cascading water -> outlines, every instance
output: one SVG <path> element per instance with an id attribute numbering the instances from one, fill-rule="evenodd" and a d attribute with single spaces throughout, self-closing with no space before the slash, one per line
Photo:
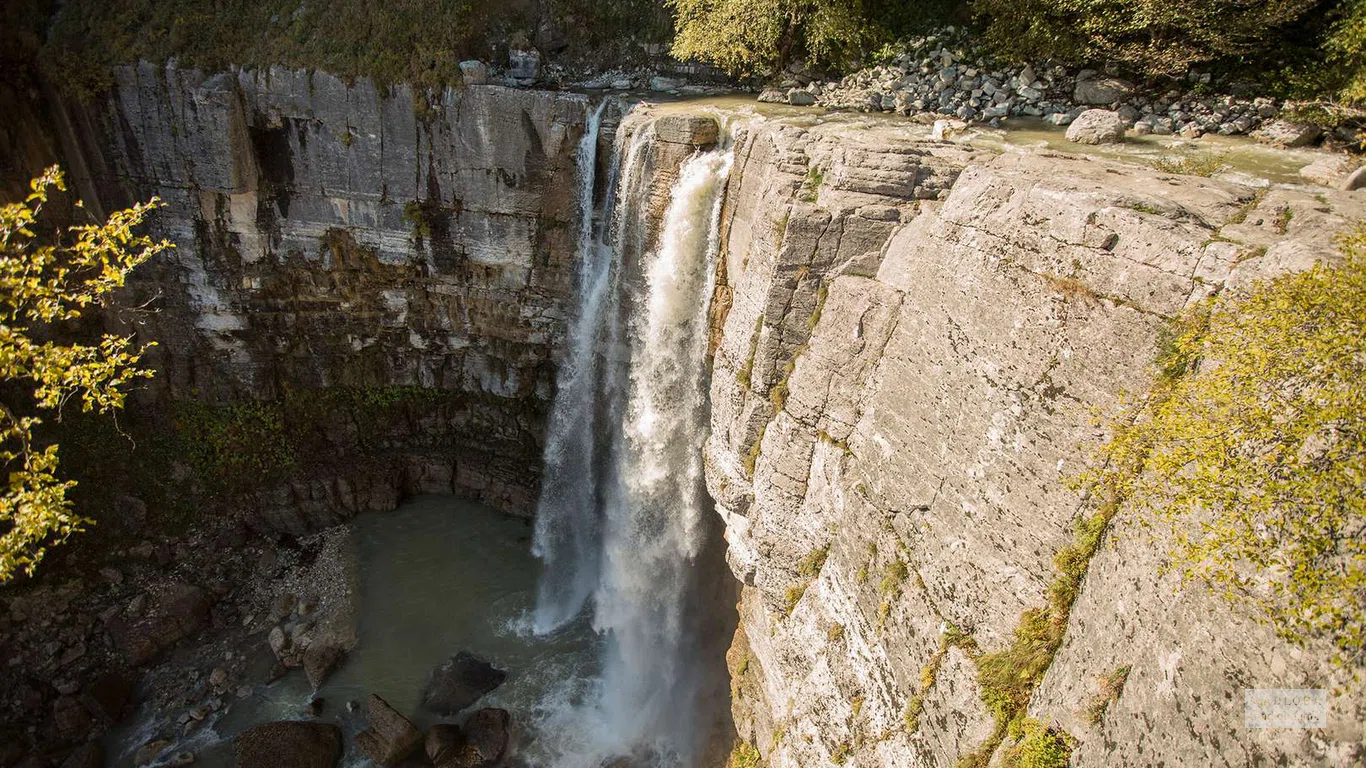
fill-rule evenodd
<path id="1" fill-rule="evenodd" d="M 644 223 L 651 174 L 646 152 L 655 127 L 648 123 L 618 134 L 601 227 L 592 229 L 592 181 L 582 184 L 578 310 L 571 324 L 568 356 L 562 365 L 546 454 L 545 483 L 533 550 L 546 564 L 533 622 L 536 633 L 550 632 L 573 619 L 592 597 L 594 628 L 605 637 L 601 675 L 589 695 L 566 710 L 551 713 L 540 730 L 560 732 L 546 764 L 564 768 L 594 768 L 616 757 L 630 756 L 633 765 L 688 766 L 697 762 L 700 729 L 693 720 L 704 677 L 695 667 L 700 622 L 694 616 L 698 558 L 704 546 L 709 513 L 702 480 L 702 445 L 705 438 L 705 361 L 708 329 L 707 316 L 724 186 L 732 162 L 729 151 L 698 152 L 681 164 L 657 237 L 651 238 Z M 580 171 L 592 173 L 588 136 L 580 149 Z"/>

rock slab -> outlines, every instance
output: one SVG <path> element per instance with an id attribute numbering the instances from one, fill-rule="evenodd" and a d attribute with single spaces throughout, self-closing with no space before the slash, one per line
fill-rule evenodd
<path id="1" fill-rule="evenodd" d="M 367 701 L 367 716 L 370 728 L 356 737 L 356 743 L 365 754 L 379 766 L 392 766 L 398 764 L 418 748 L 422 741 L 422 734 L 408 719 L 394 709 L 381 697 L 372 694 Z"/>
<path id="2" fill-rule="evenodd" d="M 442 715 L 452 715 L 468 707 L 485 694 L 497 688 L 506 679 L 506 673 L 472 654 L 462 651 L 433 671 L 424 689 L 423 706 L 427 709 Z"/>
<path id="3" fill-rule="evenodd" d="M 282 721 L 254 727 L 237 735 L 234 740 L 236 768 L 334 768 L 341 757 L 343 742 L 340 728 L 332 724 L 297 721 Z"/>

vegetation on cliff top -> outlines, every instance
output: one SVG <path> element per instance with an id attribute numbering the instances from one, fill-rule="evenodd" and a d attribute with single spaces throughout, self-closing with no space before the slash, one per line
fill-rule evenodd
<path id="1" fill-rule="evenodd" d="M 1141 77 L 1182 75 L 1193 65 L 1213 65 L 1241 75 L 1257 74 L 1266 87 L 1302 97 L 1330 97 L 1363 104 L 1366 97 L 1366 0 L 1269 0 L 1252 4 L 1241 0 L 941 0 L 913 5 L 869 0 L 852 4 L 827 0 L 667 0 L 676 13 L 675 55 L 708 61 L 735 73 L 751 74 L 778 71 L 796 58 L 845 70 L 876 52 L 889 41 L 911 32 L 970 20 L 993 54 L 1008 61 L 1054 61 L 1071 67 L 1116 65 L 1130 74 Z"/>
<path id="2" fill-rule="evenodd" d="M 60 417 L 63 406 L 78 400 L 82 411 L 105 413 L 122 407 L 129 384 L 153 374 L 137 365 L 149 345 L 136 345 L 132 337 L 105 334 L 95 343 L 65 343 L 52 339 L 64 325 L 77 320 L 90 307 L 107 303 L 112 292 L 123 286 L 129 271 L 171 246 L 134 232 L 158 205 L 157 199 L 111 214 L 107 223 L 72 226 L 64 231 L 48 232 L 41 216 L 50 196 L 65 189 L 64 177 L 55 166 L 31 182 L 31 193 L 24 201 L 0 206 L 0 376 L 4 384 L 0 410 L 0 460 L 8 478 L 0 499 L 0 583 L 35 569 L 49 545 L 60 542 L 90 521 L 75 512 L 67 495 L 76 483 L 58 478 L 59 446 L 42 443 L 35 433 L 48 413 Z"/>
<path id="3" fill-rule="evenodd" d="M 67 0 L 56 15 L 43 56 L 43 68 L 63 89 L 86 96 L 110 85 L 109 66 L 143 59 L 160 63 L 176 56 L 183 64 L 217 72 L 233 65 L 260 68 L 276 65 L 323 70 L 345 78 L 369 76 L 382 86 L 404 81 L 424 88 L 460 84 L 459 60 L 505 56 L 509 47 L 538 47 L 588 57 L 605 54 L 617 61 L 630 59 L 635 36 L 663 36 L 668 29 L 655 0 L 556 0 L 542 5 L 524 0 L 408 0 L 386 3 L 365 3 L 346 0 Z"/>

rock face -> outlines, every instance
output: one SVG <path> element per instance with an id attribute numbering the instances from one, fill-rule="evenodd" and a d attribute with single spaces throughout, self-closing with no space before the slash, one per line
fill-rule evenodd
<path id="1" fill-rule="evenodd" d="M 1083 112 L 1070 123 L 1066 132 L 1067 141 L 1086 144 L 1099 144 L 1116 143 L 1122 141 L 1125 133 L 1125 121 L 1118 113 L 1099 109 L 1091 109 Z"/>
<path id="2" fill-rule="evenodd" d="M 1103 435 L 1090 424 L 1092 409 L 1113 412 L 1125 392 L 1145 392 L 1163 320 L 1214 290 L 1239 291 L 1257 279 L 1333 257 L 1333 234 L 1366 212 L 1358 195 L 1284 186 L 1266 191 L 1192 176 L 1176 182 L 1151 169 L 1060 155 L 993 155 L 866 131 L 760 124 L 739 135 L 723 221 L 724 300 L 711 383 L 712 429 L 705 455 L 708 487 L 727 526 L 728 564 L 743 585 L 740 624 L 730 656 L 736 729 L 776 768 L 858 765 L 949 766 L 992 742 L 995 723 L 978 685 L 977 658 L 1007 647 L 1024 611 L 1045 605 L 1056 553 L 1071 542 L 1085 501 L 1066 485 Z M 1112 529 L 1084 580 L 1059 651 L 1028 707 L 1028 714 L 1077 738 L 1072 766 L 1245 764 L 1254 752 L 1273 764 L 1351 764 L 1366 704 L 1327 663 L 1327 649 L 1290 647 L 1246 615 L 1159 568 L 1167 545 L 1139 532 L 1143 521 L 1124 520 Z M 1333 700 L 1329 726 L 1311 739 L 1243 728 L 1243 688 L 1338 687 L 1348 692 Z M 1123 689 L 1091 718 L 1105 679 L 1127 667 Z M 812 190 L 810 168 L 819 168 L 824 182 Z"/>
<path id="3" fill-rule="evenodd" d="M 237 768 L 334 768 L 341 758 L 343 745 L 341 730 L 335 725 L 315 722 L 285 721 L 256 726 L 237 735 L 233 741 Z"/>
<path id="4" fill-rule="evenodd" d="M 158 303 L 138 332 L 161 342 L 147 360 L 159 369 L 150 399 L 189 398 L 225 403 L 282 398 L 325 388 L 433 392 L 443 397 L 416 400 L 386 426 L 368 434 L 350 417 L 321 422 L 310 455 L 335 454 L 278 487 L 257 489 L 252 512 L 263 526 L 301 535 L 362 511 L 391 509 L 403 493 L 459 492 L 525 515 L 534 505 L 545 414 L 553 389 L 553 355 L 563 335 L 574 260 L 575 154 L 589 106 L 584 96 L 483 86 L 421 94 L 403 85 L 382 91 L 363 78 L 350 85 L 323 73 L 277 69 L 215 74 L 145 64 L 115 70 L 116 87 L 105 101 L 53 105 L 71 180 L 97 214 L 155 195 L 166 201 L 157 223 L 177 248 L 134 274 L 127 301 Z M 478 66 L 464 71 L 477 82 Z"/>
<path id="5" fill-rule="evenodd" d="M 402 761 L 423 743 L 422 733 L 406 718 L 395 710 L 382 698 L 372 694 L 367 701 L 367 718 L 370 728 L 356 736 L 356 743 L 363 753 L 379 766 L 394 766 Z"/>
<path id="6" fill-rule="evenodd" d="M 471 654 L 462 651 L 433 671 L 426 684 L 423 694 L 423 707 L 442 715 L 452 715 L 472 704 L 485 694 L 497 688 L 506 679 L 506 673 Z"/>

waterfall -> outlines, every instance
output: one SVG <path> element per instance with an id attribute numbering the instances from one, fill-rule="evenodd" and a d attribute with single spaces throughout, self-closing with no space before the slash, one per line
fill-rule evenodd
<path id="1" fill-rule="evenodd" d="M 544 634 L 557 628 L 575 616 L 597 584 L 598 557 L 597 492 L 593 460 L 596 425 L 596 387 L 600 364 L 596 347 L 609 280 L 613 270 L 610 251 L 595 234 L 593 224 L 598 135 L 607 100 L 590 114 L 577 154 L 579 224 L 576 311 L 570 320 L 567 350 L 558 372 L 557 395 L 552 407 L 544 460 L 544 478 L 538 505 L 532 552 L 545 563 L 533 623 L 535 633 Z"/>
<path id="2" fill-rule="evenodd" d="M 599 228 L 592 227 L 592 181 L 581 176 L 580 204 L 586 207 L 581 219 L 578 300 L 552 414 L 534 548 L 545 564 L 533 623 L 536 633 L 551 632 L 573 619 L 592 598 L 593 628 L 604 637 L 601 675 L 588 699 L 552 716 L 561 739 L 546 764 L 566 768 L 593 768 L 618 757 L 630 757 L 632 765 L 687 766 L 696 762 L 699 729 L 693 721 L 702 675 L 695 669 L 697 561 L 710 513 L 703 485 L 702 448 L 706 432 L 705 360 L 708 335 L 707 311 L 719 241 L 720 210 L 732 156 L 726 151 L 697 152 L 680 166 L 657 237 L 651 239 L 646 222 L 653 169 L 648 151 L 655 127 L 648 123 L 618 134 Z M 580 171 L 590 177 L 595 160 L 586 135 L 580 150 Z M 589 125 L 595 133 L 600 110 Z"/>

